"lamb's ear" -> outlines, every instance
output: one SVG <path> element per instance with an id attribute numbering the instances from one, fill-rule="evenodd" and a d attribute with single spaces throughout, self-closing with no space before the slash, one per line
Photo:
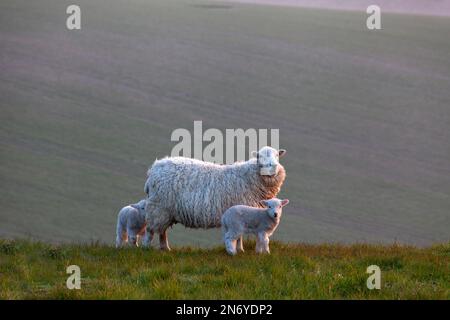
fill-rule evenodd
<path id="1" fill-rule="evenodd" d="M 285 199 L 281 201 L 281 203 L 282 207 L 286 206 L 289 202 L 289 200 L 287 199 Z"/>
<path id="2" fill-rule="evenodd" d="M 261 200 L 260 203 L 261 204 L 266 207 L 268 207 L 269 206 L 267 201 L 265 200 Z"/>
<path id="3" fill-rule="evenodd" d="M 278 156 L 281 157 L 285 155 L 287 151 L 284 149 L 280 149 L 278 152 Z"/>

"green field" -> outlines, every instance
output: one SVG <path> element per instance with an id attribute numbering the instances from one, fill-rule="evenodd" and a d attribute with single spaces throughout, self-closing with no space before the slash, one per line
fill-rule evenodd
<path id="1" fill-rule="evenodd" d="M 280 196 L 291 199 L 274 239 L 284 241 L 308 243 L 335 242 L 404 243 L 422 246 L 450 240 L 450 228 L 450 18 L 387 14 L 382 15 L 382 30 L 370 31 L 365 28 L 366 13 L 236 4 L 212 7 L 207 0 L 151 1 L 77 0 L 82 10 L 82 30 L 66 30 L 66 8 L 72 1 L 42 0 L 37 1 L 3 0 L 0 6 L 0 238 L 35 238 L 43 241 L 71 243 L 95 241 L 113 244 L 117 211 L 123 206 L 142 198 L 146 170 L 154 159 L 169 155 L 175 143 L 170 141 L 171 132 L 178 127 L 192 130 L 194 120 L 203 120 L 203 128 L 280 128 L 280 146 L 289 151 L 282 162 L 287 169 L 287 179 Z M 198 231 L 177 227 L 168 234 L 173 245 L 213 246 L 220 243 L 220 230 Z M 149 293 L 140 290 L 129 292 L 130 296 L 184 296 L 188 293 L 178 288 L 181 280 L 173 277 L 173 285 Z M 211 271 L 229 268 L 215 260 L 223 254 L 216 249 L 210 258 L 202 251 L 180 251 L 181 259 L 190 260 L 201 254 L 212 262 Z M 34 292 L 45 281 L 23 291 L 30 295 L 55 296 L 69 294 L 52 288 Z M 312 272 L 318 262 L 301 255 L 292 261 Z M 347 296 L 345 279 L 336 294 L 312 290 L 314 296 Z M 177 258 L 167 254 L 159 255 L 149 254 L 148 263 L 154 259 L 163 265 Z M 95 247 L 87 251 L 87 259 L 96 259 L 98 250 L 104 250 L 106 255 L 115 255 L 115 250 Z M 307 297 L 307 292 L 287 293 L 280 287 L 275 296 Z M 137 269 L 126 276 L 137 281 L 151 281 Z M 117 261 L 147 254 L 125 251 L 116 256 Z M 347 297 L 371 297 L 377 293 L 350 291 Z M 276 262 L 288 247 L 280 246 L 277 254 L 263 260 Z M 407 249 L 419 256 L 433 255 L 434 250 Z M 82 252 L 75 247 L 67 247 L 69 255 L 81 259 Z M 14 264 L 15 258 L 10 258 L 11 267 L 22 269 L 24 275 L 35 271 Z M 437 285 L 437 291 L 429 296 L 445 297 L 442 286 Z M 92 281 L 105 276 L 108 271 L 99 270 Z M 193 283 L 203 277 L 193 268 Z M 386 296 L 397 297 L 394 291 L 384 290 Z M 421 295 L 412 288 L 407 297 Z M 342 272 L 360 272 L 342 266 Z M 352 281 L 362 281 L 364 271 Z M 243 263 L 244 259 L 239 258 L 231 264 Z M 14 296 L 18 291 L 1 294 Z M 26 243 L 25 250 L 35 250 Z M 17 259 L 26 259 L 20 252 Z M 256 296 L 264 297 L 262 289 Z M 89 297 L 87 288 L 82 294 Z"/>
<path id="2" fill-rule="evenodd" d="M 110 247 L 98 245 L 74 245 L 54 246 L 40 243 L 0 241 L 0 248 L 0 299 L 450 299 L 450 244 L 419 249 L 395 245 L 386 246 L 364 245 L 300 245 L 275 243 L 271 246 L 272 254 L 262 256 L 254 253 L 254 243 L 246 243 L 246 253 L 233 257 L 228 256 L 223 248 L 204 249 L 184 247 L 169 253 L 155 250 L 133 249 L 116 250 Z M 68 275 L 65 268 L 70 265 L 79 265 L 81 273 L 81 290 L 69 290 L 66 286 Z M 368 290 L 366 283 L 369 276 L 366 272 L 367 267 L 375 264 L 381 268 L 381 289 Z"/>

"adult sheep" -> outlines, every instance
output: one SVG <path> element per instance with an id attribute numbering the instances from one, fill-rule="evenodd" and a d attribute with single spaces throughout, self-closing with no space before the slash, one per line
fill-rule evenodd
<path id="1" fill-rule="evenodd" d="M 173 157 L 156 160 L 147 173 L 147 180 L 145 184 L 145 191 L 148 195 L 146 206 L 146 231 L 143 241 L 143 246 L 149 246 L 155 232 L 159 233 L 160 249 L 165 250 L 170 250 L 167 236 L 167 229 L 175 223 L 180 223 L 187 227 L 194 228 L 213 228 L 220 227 L 222 214 L 230 207 L 238 204 L 252 206 L 261 207 L 260 201 L 276 197 L 285 179 L 285 170 L 279 162 L 279 158 L 286 154 L 285 150 L 277 150 L 267 146 L 252 154 L 257 157 L 244 162 L 238 162 L 231 165 L 220 165 L 184 157 Z"/>

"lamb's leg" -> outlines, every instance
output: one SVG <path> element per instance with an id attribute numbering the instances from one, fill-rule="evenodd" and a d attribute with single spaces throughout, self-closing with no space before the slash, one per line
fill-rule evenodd
<path id="1" fill-rule="evenodd" d="M 256 252 L 258 253 L 262 253 L 264 249 L 265 243 L 265 233 L 262 232 L 257 235 Z"/>
<path id="2" fill-rule="evenodd" d="M 120 248 L 122 246 L 123 242 L 126 238 L 127 237 L 126 232 L 123 227 L 119 220 L 116 228 L 116 248 Z"/>
<path id="3" fill-rule="evenodd" d="M 160 231 L 159 237 L 160 245 L 160 249 L 165 251 L 169 251 L 171 250 L 169 246 L 167 234 L 167 229 L 166 229 L 161 232 Z"/>
<path id="4" fill-rule="evenodd" d="M 227 237 L 225 241 L 225 248 L 229 254 L 233 256 L 237 253 L 236 248 L 236 240 L 231 238 L 232 237 Z"/>
<path id="5" fill-rule="evenodd" d="M 240 252 L 244 252 L 243 243 L 243 236 L 241 235 L 237 240 L 237 251 Z"/>
<path id="6" fill-rule="evenodd" d="M 263 250 L 263 252 L 266 253 L 270 254 L 269 243 L 269 238 L 267 234 L 264 235 L 263 247 L 264 245 Z"/>
<path id="7" fill-rule="evenodd" d="M 257 237 L 256 242 L 255 251 L 256 253 L 260 253 L 260 249 L 261 245 L 260 246 L 260 241 Z"/>
<path id="8" fill-rule="evenodd" d="M 128 245 L 132 247 L 137 246 L 137 235 L 136 231 L 130 228 L 127 229 L 128 241 Z"/>
<path id="9" fill-rule="evenodd" d="M 116 239 L 116 248 L 120 248 L 122 246 L 123 240 L 123 236 L 120 232 L 120 234 L 117 234 Z"/>
<path id="10" fill-rule="evenodd" d="M 229 232 L 224 232 L 223 239 L 225 243 L 225 248 L 229 254 L 233 256 L 237 253 L 236 248 L 236 239 L 240 237 L 240 235 L 237 235 L 232 232 L 228 231 Z"/>

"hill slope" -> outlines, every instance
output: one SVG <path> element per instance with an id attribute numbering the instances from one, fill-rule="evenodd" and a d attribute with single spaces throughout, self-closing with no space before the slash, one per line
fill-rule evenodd
<path id="1" fill-rule="evenodd" d="M 175 143 L 170 141 L 172 131 L 178 128 L 192 129 L 194 120 L 203 120 L 203 128 L 280 128 L 280 145 L 289 151 L 283 162 L 289 175 L 280 195 L 291 200 L 275 238 L 286 241 L 313 242 L 402 242 L 424 245 L 449 240 L 450 208 L 450 66 L 448 62 L 450 19 L 383 14 L 383 30 L 371 32 L 365 28 L 365 13 L 236 4 L 213 6 L 206 0 L 129 0 L 79 0 L 82 10 L 82 30 L 69 32 L 65 26 L 67 1 L 49 0 L 2 0 L 0 4 L 0 237 L 26 237 L 55 242 L 75 242 L 95 240 L 113 244 L 116 215 L 121 206 L 142 199 L 146 169 L 156 159 L 169 154 Z M 219 243 L 220 231 L 194 231 L 176 227 L 169 237 L 174 244 L 215 245 Z"/>
<path id="2" fill-rule="evenodd" d="M 108 246 L 92 245 L 77 246 L 73 245 L 53 246 L 37 243 L 0 241 L 0 299 L 35 298 L 72 299 L 235 299 L 450 299 L 450 245 L 442 245 L 420 249 L 412 247 L 396 246 L 354 245 L 350 246 L 334 245 L 291 245 L 280 243 L 271 244 L 272 254 L 263 256 L 253 253 L 254 243 L 246 243 L 246 253 L 233 257 L 228 256 L 222 248 L 206 249 L 179 248 L 167 253 L 154 250 L 132 249 L 117 250 Z M 81 268 L 81 290 L 67 290 L 66 285 L 66 267 L 74 264 Z M 366 268 L 374 264 L 381 268 L 381 290 L 369 290 L 366 286 L 367 277 Z"/>
<path id="3" fill-rule="evenodd" d="M 389 12 L 393 12 L 405 14 L 427 15 L 450 16 L 450 1 L 446 0 L 399 0 L 395 1 L 385 0 L 377 0 L 376 4 L 380 7 L 382 13 Z M 228 0 L 231 2 L 250 3 L 254 4 L 273 5 L 290 6 L 307 7 L 328 9 L 337 10 L 352 10 L 364 12 L 369 6 L 375 4 L 370 0 L 348 0 L 344 1 L 334 0 Z"/>

